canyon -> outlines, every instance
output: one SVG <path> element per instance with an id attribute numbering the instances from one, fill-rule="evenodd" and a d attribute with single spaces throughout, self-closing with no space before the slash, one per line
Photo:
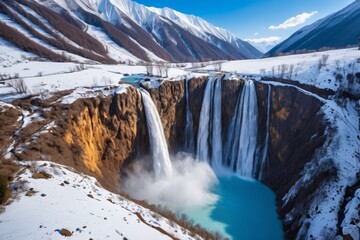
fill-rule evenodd
<path id="1" fill-rule="evenodd" d="M 148 92 L 159 114 L 170 155 L 183 151 L 195 154 L 199 130 L 204 123 L 201 119 L 203 101 L 207 86 L 212 81 L 221 86 L 220 93 L 213 96 L 221 99 L 221 126 L 213 125 L 221 128 L 219 143 L 225 148 L 233 116 L 238 104 L 238 99 L 248 84 L 252 83 L 256 99 L 256 119 L 251 119 L 256 123 L 257 133 L 252 160 L 253 171 L 249 176 L 257 179 L 272 189 L 276 195 L 278 212 L 283 222 L 284 231 L 287 239 L 295 238 L 306 223 L 304 216 L 317 196 L 318 187 L 337 178 L 337 169 L 331 160 L 323 161 L 307 182 L 303 182 L 291 198 L 287 197 L 293 187 L 297 185 L 309 163 L 324 156 L 330 136 L 336 130 L 326 119 L 323 108 L 327 97 L 333 97 L 330 91 L 322 95 L 323 91 L 314 92 L 306 91 L 297 86 L 286 85 L 275 81 L 256 81 L 240 79 L 230 80 L 223 80 L 223 76 L 217 76 L 213 78 L 201 77 L 187 80 L 163 81 L 157 89 L 142 83 L 143 91 Z M 72 90 L 58 92 L 48 99 L 30 96 L 13 102 L 16 108 L 10 107 L 1 112 L 1 116 L 10 115 L 23 120 L 17 125 L 18 129 L 11 129 L 10 125 L 14 128 L 12 119 L 8 121 L 0 128 L 9 130 L 7 142 L 13 142 L 10 152 L 18 161 L 41 159 L 49 159 L 54 162 L 73 167 L 79 171 L 95 177 L 106 188 L 112 191 L 119 191 L 123 179 L 132 174 L 133 169 L 139 162 L 148 161 L 148 166 L 152 164 L 150 144 L 150 135 L 147 125 L 147 118 L 141 94 L 137 88 L 127 85 L 120 85 L 121 91 L 108 89 L 108 94 L 104 94 L 100 91 L 92 97 L 78 99 L 68 104 L 61 100 L 72 94 Z M 192 118 L 193 140 L 195 146 L 189 147 L 188 124 L 189 112 Z M 35 120 L 24 126 L 24 111 Z M 230 164 L 224 156 L 222 164 L 230 168 Z M 211 156 L 213 146 L 209 144 Z M 220 101 L 213 101 L 215 105 Z"/>

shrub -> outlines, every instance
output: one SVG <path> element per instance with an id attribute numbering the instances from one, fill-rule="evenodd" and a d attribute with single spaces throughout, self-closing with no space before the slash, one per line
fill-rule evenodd
<path id="1" fill-rule="evenodd" d="M 285 74 L 288 70 L 289 66 L 285 64 L 282 64 L 280 67 L 280 78 L 284 78 L 285 76 Z"/>
<path id="2" fill-rule="evenodd" d="M 295 64 L 291 64 L 289 67 L 288 75 L 288 79 L 292 79 L 293 74 L 295 66 L 293 65 Z"/>
<path id="3" fill-rule="evenodd" d="M 229 239 L 222 236 L 222 235 L 217 232 L 211 232 L 207 230 L 198 224 L 194 224 L 194 222 L 188 218 L 186 214 L 182 214 L 179 216 L 173 213 L 169 208 L 159 205 L 151 205 L 146 202 L 147 201 L 142 201 L 134 199 L 125 194 L 125 197 L 138 204 L 153 211 L 154 212 L 166 218 L 173 223 L 175 223 L 184 229 L 188 230 L 192 236 L 196 235 L 201 237 L 204 239 L 224 240 L 228 240 Z"/>
<path id="4" fill-rule="evenodd" d="M 146 63 L 145 66 L 146 64 L 146 68 L 147 76 L 152 76 L 153 74 L 153 67 L 152 63 Z"/>
<path id="5" fill-rule="evenodd" d="M 21 94 L 23 93 L 27 93 L 28 91 L 28 89 L 26 85 L 24 80 L 16 75 L 16 77 L 8 82 L 8 86 L 9 86 L 14 89 L 17 93 Z"/>
<path id="6" fill-rule="evenodd" d="M 222 69 L 222 67 L 221 63 L 216 63 L 215 66 L 215 71 L 221 71 Z"/>
<path id="7" fill-rule="evenodd" d="M 327 65 L 328 57 L 329 59 L 329 54 L 323 54 L 319 60 L 318 63 L 318 69 L 320 70 L 321 68 L 326 66 Z"/>
<path id="8" fill-rule="evenodd" d="M 0 175 L 0 204 L 4 204 L 10 196 L 10 192 L 8 178 L 6 176 L 2 175 Z"/>

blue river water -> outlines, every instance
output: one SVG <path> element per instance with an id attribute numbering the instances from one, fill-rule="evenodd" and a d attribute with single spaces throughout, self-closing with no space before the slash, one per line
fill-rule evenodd
<path id="1" fill-rule="evenodd" d="M 284 240 L 284 235 L 281 222 L 276 211 L 275 199 L 275 195 L 269 188 L 257 181 L 253 180 L 246 180 L 235 177 L 219 177 L 219 184 L 213 188 L 213 192 L 218 198 L 217 203 L 199 208 L 190 210 L 186 213 L 190 219 L 208 229 L 212 231 L 218 231 L 224 236 L 236 240 L 264 240 L 268 239 L 275 240 Z"/>

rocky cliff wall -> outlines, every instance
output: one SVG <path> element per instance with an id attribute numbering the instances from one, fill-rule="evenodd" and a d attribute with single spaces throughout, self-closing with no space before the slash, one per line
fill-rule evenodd
<path id="1" fill-rule="evenodd" d="M 121 180 L 121 174 L 130 174 L 132 165 L 136 163 L 136 159 L 148 160 L 149 142 L 145 116 L 140 95 L 136 88 L 129 87 L 126 93 L 90 98 L 79 99 L 70 105 L 66 105 L 56 101 L 48 102 L 35 101 L 30 98 L 16 103 L 30 109 L 34 109 L 42 120 L 36 121 L 20 131 L 21 138 L 17 143 L 13 152 L 19 160 L 49 159 L 53 161 L 74 167 L 79 170 L 96 177 L 108 189 L 115 190 Z M 271 93 L 270 126 L 270 139 L 267 164 L 263 176 L 263 182 L 275 192 L 280 206 L 280 201 L 299 177 L 301 171 L 306 163 L 310 161 L 316 149 L 323 144 L 325 140 L 324 133 L 325 127 L 320 109 L 322 104 L 319 100 L 292 87 L 278 86 L 273 86 Z M 184 146 L 186 114 L 185 80 L 166 81 L 155 89 L 147 89 L 159 111 L 168 145 L 171 152 L 181 151 Z M 229 130 L 228 126 L 244 82 L 240 80 L 227 80 L 222 82 L 222 134 L 224 140 Z M 268 85 L 261 83 L 256 83 L 256 87 L 258 102 L 258 158 L 262 153 L 266 132 Z M 190 108 L 193 115 L 195 139 L 199 124 L 200 113 L 207 78 L 196 78 L 189 81 L 189 92 Z M 295 199 L 291 204 L 279 209 L 282 217 L 289 211 L 296 206 L 301 199 Z M 34 138 L 34 134 L 45 129 L 47 125 L 52 123 L 56 126 Z M 285 230 L 293 229 L 293 222 L 285 226 Z M 311 190 L 307 190 L 303 194 L 311 194 Z"/>

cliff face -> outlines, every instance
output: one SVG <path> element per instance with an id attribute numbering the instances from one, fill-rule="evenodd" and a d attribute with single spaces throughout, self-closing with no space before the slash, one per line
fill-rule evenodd
<path id="1" fill-rule="evenodd" d="M 184 131 L 186 123 L 186 108 L 185 85 L 185 81 L 166 81 L 157 89 L 147 89 L 150 93 L 151 97 L 157 108 L 164 128 L 164 133 L 166 138 L 168 142 L 168 146 L 171 151 L 181 150 L 181 148 L 184 144 Z"/>
<path id="2" fill-rule="evenodd" d="M 29 125 L 21 129 L 18 140 L 14 148 L 14 152 L 19 160 L 28 160 L 47 159 L 76 168 L 78 170 L 94 176 L 107 188 L 115 190 L 120 180 L 120 170 L 123 165 L 134 159 L 139 152 L 147 154 L 149 145 L 147 135 L 146 122 L 140 95 L 136 88 L 131 87 L 124 93 L 111 96 L 80 99 L 69 105 L 55 101 L 50 104 L 39 100 L 22 100 L 21 104 L 33 106 L 35 110 L 31 114 L 40 118 L 35 118 Z"/>
<path id="3" fill-rule="evenodd" d="M 20 132 L 21 137 L 15 146 L 14 152 L 19 160 L 47 159 L 73 167 L 88 174 L 95 176 L 108 189 L 115 190 L 121 179 L 121 174 L 131 174 L 131 166 L 139 158 L 147 160 L 146 156 L 149 152 L 149 140 L 145 116 L 140 93 L 133 87 L 129 87 L 125 93 L 92 98 L 80 99 L 69 105 L 65 105 L 59 102 L 44 103 L 29 99 L 20 101 L 17 105 L 27 106 L 29 110 L 36 105 L 36 113 L 41 116 L 41 120 L 35 121 Z M 282 206 L 280 201 L 299 178 L 300 173 L 306 163 L 311 160 L 316 149 L 325 142 L 324 132 L 325 128 L 320 112 L 321 102 L 312 96 L 307 95 L 292 87 L 272 86 L 270 110 L 270 137 L 268 153 L 268 163 L 263 175 L 263 182 L 271 188 L 277 195 L 279 210 L 282 217 L 293 208 L 298 206 L 301 197 L 294 200 L 286 206 Z M 148 89 L 161 117 L 165 135 L 171 152 L 181 151 L 184 147 L 184 131 L 186 123 L 186 109 L 185 80 L 166 81 L 156 89 Z M 228 127 L 244 82 L 236 80 L 222 81 L 222 135 L 224 141 L 229 131 Z M 258 106 L 258 157 L 262 155 L 266 132 L 268 90 L 269 86 L 262 83 L 256 83 Z M 207 78 L 196 78 L 189 81 L 189 101 L 190 109 L 193 115 L 195 140 L 199 124 L 200 113 Z M 56 126 L 40 134 L 34 141 L 33 134 L 45 129 L 52 123 Z M 285 231 L 296 231 L 294 224 L 295 220 L 285 225 Z M 313 192 L 309 188 L 301 194 L 309 195 Z M 19 112 L 14 111 L 14 118 L 18 117 Z"/>
<path id="4" fill-rule="evenodd" d="M 269 142 L 267 158 L 267 164 L 264 170 L 262 182 L 268 186 L 276 193 L 278 209 L 281 218 L 284 220 L 287 213 L 294 209 L 298 209 L 292 220 L 284 222 L 284 228 L 286 239 L 295 239 L 300 226 L 298 221 L 303 215 L 311 201 L 309 198 L 314 192 L 319 184 L 323 181 L 332 176 L 330 168 L 323 172 L 319 170 L 318 176 L 312 180 L 312 184 L 307 187 L 300 190 L 295 198 L 285 204 L 281 201 L 300 177 L 300 175 L 305 166 L 316 154 L 316 150 L 324 144 L 326 139 L 325 132 L 326 127 L 321 110 L 323 103 L 316 98 L 305 94 L 293 87 L 278 87 L 272 86 L 271 92 L 269 136 Z M 258 93 L 259 115 L 259 122 L 258 145 L 263 144 L 264 142 L 266 127 L 266 115 L 268 91 L 268 86 L 261 84 L 257 84 Z"/>
<path id="5" fill-rule="evenodd" d="M 268 160 L 269 166 L 265 169 L 263 182 L 271 187 L 280 197 L 285 194 L 298 178 L 300 172 L 303 168 L 305 163 L 309 161 L 317 148 L 323 145 L 325 141 L 324 133 L 325 129 L 325 124 L 323 120 L 323 114 L 319 111 L 323 104 L 316 98 L 305 94 L 293 87 L 281 87 L 273 86 L 271 90 L 270 119 Z M 257 84 L 259 109 L 259 133 L 258 140 L 260 145 L 263 141 L 266 129 L 265 128 L 268 91 L 268 86 L 261 84 Z"/>

